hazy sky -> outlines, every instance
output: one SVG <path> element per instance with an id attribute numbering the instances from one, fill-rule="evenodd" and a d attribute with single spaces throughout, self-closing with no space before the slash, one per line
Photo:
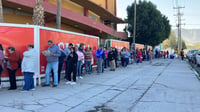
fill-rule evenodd
<path id="1" fill-rule="evenodd" d="M 200 7 L 200 0 L 178 0 L 178 2 L 179 6 L 183 6 L 186 8 L 181 9 L 181 13 L 183 13 L 182 19 L 183 19 L 182 23 L 186 25 L 181 26 L 183 27 L 181 28 L 199 28 L 200 30 L 200 11 L 199 13 Z M 177 17 L 173 15 L 175 15 L 177 13 L 175 9 L 172 8 L 176 6 L 176 4 L 177 0 L 147 0 L 145 1 L 150 1 L 156 5 L 158 10 L 160 10 L 162 14 L 163 14 L 168 17 L 169 21 L 170 19 L 170 24 L 171 24 L 173 29 L 176 28 Z M 117 16 L 121 18 L 125 18 L 127 17 L 127 13 L 126 10 L 127 6 L 132 4 L 135 1 L 133 0 L 117 0 Z M 123 26 L 118 26 L 118 30 L 120 30 L 121 32 Z"/>

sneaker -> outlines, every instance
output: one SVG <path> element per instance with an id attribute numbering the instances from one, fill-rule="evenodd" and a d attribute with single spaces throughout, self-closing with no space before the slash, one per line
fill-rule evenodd
<path id="1" fill-rule="evenodd" d="M 83 77 L 81 76 L 78 78 L 83 79 Z"/>
<path id="2" fill-rule="evenodd" d="M 42 87 L 47 87 L 51 85 L 49 84 L 46 84 L 42 85 Z"/>
<path id="3" fill-rule="evenodd" d="M 66 84 L 71 84 L 71 81 L 67 81 Z"/>
<path id="4" fill-rule="evenodd" d="M 57 87 L 57 85 L 53 85 L 52 87 Z"/>
<path id="5" fill-rule="evenodd" d="M 71 85 L 76 85 L 76 82 L 71 82 Z"/>
<path id="6" fill-rule="evenodd" d="M 28 92 L 28 90 L 21 90 L 20 92 L 24 93 L 22 92 Z"/>
<path id="7" fill-rule="evenodd" d="M 29 90 L 34 91 L 37 89 L 33 88 Z"/>
<path id="8" fill-rule="evenodd" d="M 18 88 L 10 88 L 7 90 L 16 90 Z"/>

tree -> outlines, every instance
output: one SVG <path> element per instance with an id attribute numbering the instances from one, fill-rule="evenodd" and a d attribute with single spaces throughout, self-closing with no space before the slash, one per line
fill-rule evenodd
<path id="1" fill-rule="evenodd" d="M 0 0 L 0 23 L 3 23 L 3 11 L 2 0 Z"/>
<path id="2" fill-rule="evenodd" d="M 177 50 L 178 46 L 178 42 L 175 32 L 171 31 L 169 38 L 163 41 L 163 44 L 162 42 L 163 49 L 171 48 L 172 49 Z M 185 49 L 187 48 L 185 41 L 182 39 L 182 48 Z"/>
<path id="3" fill-rule="evenodd" d="M 170 27 L 169 21 L 166 16 L 162 15 L 160 11 L 158 10 L 157 9 L 155 5 L 149 1 L 149 2 L 140 0 L 138 4 L 137 5 L 137 9 L 136 25 L 136 39 L 135 37 L 136 43 L 139 43 L 147 45 L 156 46 L 167 38 L 168 38 L 171 30 L 171 25 Z M 134 2 L 132 5 L 127 7 L 128 21 L 130 27 L 128 28 L 129 32 L 133 35 L 133 26 L 134 10 L 133 12 Z"/>
<path id="4" fill-rule="evenodd" d="M 61 0 L 57 0 L 57 9 L 56 22 L 56 28 L 59 29 L 61 28 Z"/>
<path id="5" fill-rule="evenodd" d="M 182 38 L 182 49 L 187 49 L 187 46 L 184 40 Z"/>
<path id="6" fill-rule="evenodd" d="M 44 11 L 43 4 L 43 0 L 36 0 L 36 2 L 35 6 L 33 10 L 33 19 L 32 17 L 33 21 L 33 24 L 36 25 L 44 26 Z"/>
<path id="7" fill-rule="evenodd" d="M 177 39 L 175 34 L 176 33 L 172 31 L 170 34 L 169 38 L 164 41 L 163 42 L 162 44 L 164 49 L 170 48 L 175 50 L 176 48 L 177 50 L 177 44 L 178 46 Z"/>

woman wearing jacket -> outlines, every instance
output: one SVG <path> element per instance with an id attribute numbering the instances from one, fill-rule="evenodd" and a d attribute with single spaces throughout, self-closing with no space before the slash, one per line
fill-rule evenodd
<path id="1" fill-rule="evenodd" d="M 137 62 L 137 63 L 142 62 L 142 50 L 137 50 L 137 56 L 136 54 Z"/>
<path id="2" fill-rule="evenodd" d="M 78 56 L 78 62 L 77 66 L 78 72 L 78 77 L 81 79 L 83 79 L 81 72 L 82 63 L 83 65 L 84 63 L 84 56 L 83 52 L 78 49 L 78 46 L 76 46 L 75 49 L 76 49 L 76 53 Z"/>
<path id="3" fill-rule="evenodd" d="M 66 84 L 71 84 L 72 85 L 76 84 L 76 80 L 77 68 L 78 56 L 75 51 L 75 48 L 73 47 L 71 48 L 70 49 L 71 53 L 69 55 L 67 59 L 68 62 L 69 60 L 69 66 L 70 64 L 69 68 L 70 66 L 69 70 L 68 77 L 69 82 L 66 82 Z M 75 82 L 71 82 L 71 74 L 73 71 L 73 81 Z"/>
<path id="4" fill-rule="evenodd" d="M 19 55 L 17 55 L 17 54 L 14 47 L 9 47 L 8 50 L 8 54 L 6 57 L 5 55 L 5 59 L 7 60 L 7 67 L 9 75 L 10 87 L 8 90 L 13 90 L 17 89 L 16 82 L 16 74 L 15 74 L 18 68 L 18 63 L 17 63 L 19 59 Z"/>
<path id="5" fill-rule="evenodd" d="M 3 49 L 2 45 L 0 43 L 0 89 L 1 87 L 1 74 L 3 70 L 4 66 L 3 65 L 4 58 Z"/>
<path id="6" fill-rule="evenodd" d="M 33 45 L 28 45 L 28 51 L 25 51 L 23 54 L 22 67 L 22 71 L 24 75 L 24 80 L 25 84 L 22 90 L 23 91 L 34 90 L 34 81 L 33 76 L 36 71 L 36 61 L 37 55 L 36 57 L 36 52 Z"/>

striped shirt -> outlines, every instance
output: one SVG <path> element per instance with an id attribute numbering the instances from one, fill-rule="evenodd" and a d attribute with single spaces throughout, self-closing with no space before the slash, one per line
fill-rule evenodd
<path id="1" fill-rule="evenodd" d="M 93 55 L 91 51 L 86 51 L 85 54 L 85 60 L 87 61 L 91 61 L 92 57 L 92 55 Z"/>
<path id="2" fill-rule="evenodd" d="M 3 61 L 4 59 L 4 55 L 2 50 L 0 50 L 0 61 Z"/>

